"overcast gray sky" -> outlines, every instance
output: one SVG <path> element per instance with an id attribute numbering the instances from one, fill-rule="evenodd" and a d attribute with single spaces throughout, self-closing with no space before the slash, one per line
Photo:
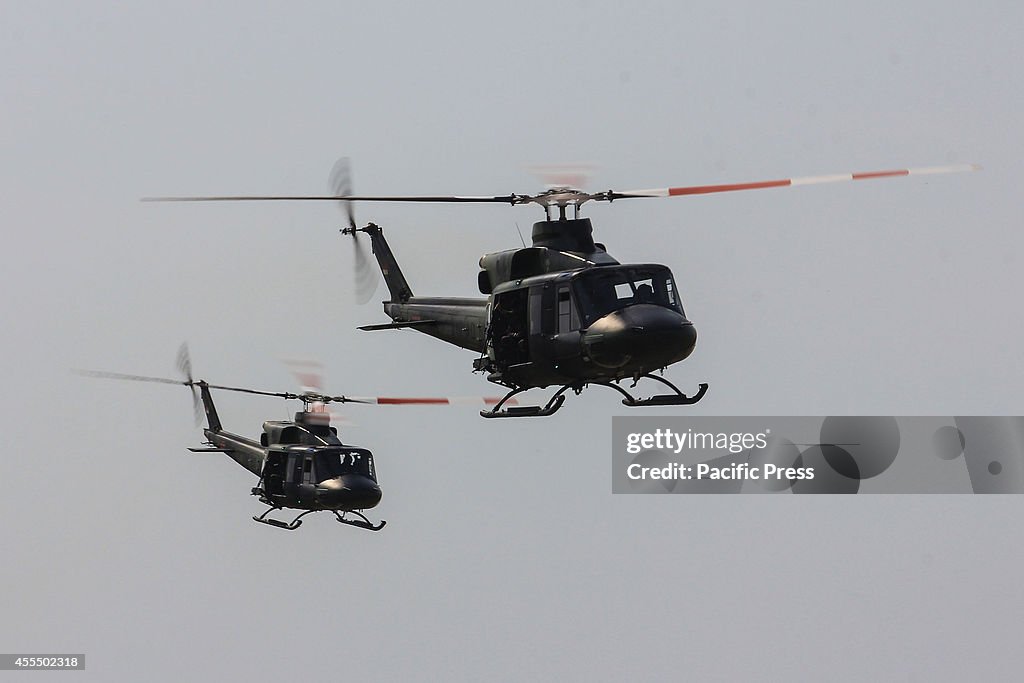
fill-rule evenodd
<path id="1" fill-rule="evenodd" d="M 159 194 L 321 193 L 335 158 L 351 156 L 356 190 L 367 193 L 499 194 L 539 190 L 529 164 L 588 161 L 596 166 L 590 190 L 660 187 L 963 162 L 983 164 L 979 173 L 587 206 L 600 238 L 621 261 L 662 261 L 672 268 L 701 338 L 692 358 L 667 373 L 686 391 L 707 380 L 712 388 L 699 406 L 643 414 L 759 415 L 1021 415 L 1021 150 L 1019 69 L 1024 12 L 1017 3 L 754 3 L 529 2 L 506 5 L 471 3 L 0 3 L 0 204 L 4 218 L 4 412 L 0 651 L 87 653 L 85 680 L 267 679 L 292 675 L 438 680 L 664 677 L 935 678 L 991 677 L 1019 665 L 1021 499 L 974 496 L 712 497 L 611 496 L 611 417 L 626 412 L 612 391 L 587 391 L 549 420 L 482 421 L 473 410 L 350 408 L 357 425 L 342 435 L 377 454 L 387 529 L 374 536 L 315 517 L 291 535 L 254 524 L 250 475 L 223 456 L 186 453 L 200 439 L 184 389 L 85 380 L 68 374 L 72 366 L 170 375 L 179 342 L 189 340 L 197 375 L 223 383 L 293 389 L 281 357 L 317 357 L 328 365 L 328 390 L 353 394 L 493 394 L 494 388 L 470 372 L 473 355 L 411 332 L 357 333 L 355 325 L 386 320 L 378 305 L 355 306 L 341 213 L 331 205 L 152 205 L 136 199 Z M 540 213 L 530 207 L 362 205 L 357 217 L 382 224 L 416 294 L 472 295 L 481 253 L 513 247 Z M 227 428 L 247 435 L 296 408 L 264 399 L 223 395 L 217 403 Z"/>

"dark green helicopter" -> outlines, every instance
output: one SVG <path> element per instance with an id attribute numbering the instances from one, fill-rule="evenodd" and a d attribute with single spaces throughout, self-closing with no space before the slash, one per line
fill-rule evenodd
<path id="1" fill-rule="evenodd" d="M 662 376 L 652 374 L 687 358 L 695 348 L 698 332 L 683 310 L 680 292 L 668 267 L 658 264 L 621 264 L 593 239 L 591 221 L 578 215 L 585 202 L 650 197 L 667 197 L 922 174 L 932 174 L 976 170 L 976 165 L 956 165 L 828 175 L 744 183 L 589 193 L 562 185 L 534 195 L 468 196 L 359 196 L 352 193 L 347 159 L 339 160 L 331 174 L 332 196 L 189 197 L 157 198 L 150 201 L 321 200 L 341 201 L 347 208 L 350 225 L 341 231 L 354 237 L 360 232 L 368 234 L 391 297 L 382 304 L 392 323 L 359 327 L 363 330 L 413 329 L 479 354 L 472 369 L 486 373 L 489 380 L 509 388 L 503 400 L 480 414 L 485 417 L 549 416 L 560 408 L 569 389 L 578 394 L 589 385 L 606 386 L 621 393 L 626 406 L 690 405 L 702 399 L 709 386 L 703 382 L 691 397 Z M 489 298 L 415 297 L 378 225 L 357 226 L 352 211 L 353 201 L 536 204 L 545 210 L 545 220 L 533 224 L 532 246 L 486 254 L 479 260 L 478 289 Z M 527 389 L 560 386 L 544 406 L 504 407 L 509 399 Z M 639 400 L 620 385 L 621 380 L 632 379 L 632 388 L 644 377 L 668 386 L 671 392 Z"/>
<path id="2" fill-rule="evenodd" d="M 185 380 L 96 371 L 78 371 L 83 375 L 103 378 L 182 385 L 191 388 L 198 422 L 204 411 L 207 423 L 203 431 L 207 441 L 205 447 L 188 449 L 193 452 L 221 452 L 260 478 L 250 492 L 269 508 L 254 521 L 288 530 L 297 529 L 306 515 L 321 511 L 330 511 L 340 523 L 371 531 L 380 531 L 387 522 L 372 524 L 362 511 L 373 508 L 380 502 L 382 493 L 377 480 L 373 454 L 368 449 L 344 444 L 338 437 L 338 430 L 329 424 L 332 415 L 325 410 L 329 403 L 358 403 L 384 405 L 417 404 L 456 404 L 470 399 L 386 397 L 352 397 L 327 395 L 319 392 L 319 380 L 305 381 L 304 393 L 276 392 L 219 385 L 193 379 L 187 348 L 183 346 L 177 359 Z M 295 414 L 295 421 L 266 421 L 258 441 L 226 431 L 220 422 L 211 393 L 213 389 L 300 400 L 304 408 Z M 294 509 L 303 511 L 289 522 L 267 517 L 273 511 Z M 484 399 L 484 403 L 496 403 L 498 399 Z"/>

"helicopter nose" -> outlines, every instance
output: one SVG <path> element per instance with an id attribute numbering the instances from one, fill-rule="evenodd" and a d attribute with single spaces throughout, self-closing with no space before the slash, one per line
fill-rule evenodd
<path id="1" fill-rule="evenodd" d="M 611 313 L 594 322 L 583 335 L 582 343 L 587 354 L 595 364 L 612 369 L 622 368 L 629 364 L 647 371 L 659 368 L 684 359 L 691 354 L 696 344 L 697 334 L 695 327 L 678 312 L 661 306 L 646 304 L 636 304 Z"/>
<path id="2" fill-rule="evenodd" d="M 319 502 L 325 507 L 337 509 L 359 510 L 373 508 L 378 504 L 382 497 L 382 493 L 378 485 L 371 479 L 361 474 L 346 474 L 333 479 L 324 481 L 317 485 L 317 493 Z"/>

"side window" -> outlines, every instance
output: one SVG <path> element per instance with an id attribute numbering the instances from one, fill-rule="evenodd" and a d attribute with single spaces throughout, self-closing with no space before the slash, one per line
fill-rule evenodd
<path id="1" fill-rule="evenodd" d="M 300 483 L 302 480 L 302 458 L 294 455 L 291 455 L 288 459 L 288 465 L 287 470 L 288 476 L 287 480 L 291 483 Z"/>
<path id="2" fill-rule="evenodd" d="M 530 328 L 531 334 L 541 333 L 542 325 L 542 289 L 539 287 L 534 287 L 530 289 L 529 300 Z"/>
<path id="3" fill-rule="evenodd" d="M 556 331 L 556 322 L 555 289 L 550 285 L 545 285 L 542 290 L 541 321 L 541 331 L 545 334 L 554 334 Z"/>
<path id="4" fill-rule="evenodd" d="M 569 332 L 569 322 L 570 298 L 567 286 L 559 286 L 556 291 L 557 310 L 558 320 L 558 333 Z"/>
<path id="5" fill-rule="evenodd" d="M 573 308 L 570 295 L 569 285 L 560 285 L 557 289 L 557 301 L 558 333 L 566 333 L 574 330 L 572 312 Z M 579 327 L 577 322 L 576 327 Z"/>
<path id="6" fill-rule="evenodd" d="M 312 456 L 306 456 L 303 460 L 303 468 L 302 483 L 313 483 L 313 460 Z"/>

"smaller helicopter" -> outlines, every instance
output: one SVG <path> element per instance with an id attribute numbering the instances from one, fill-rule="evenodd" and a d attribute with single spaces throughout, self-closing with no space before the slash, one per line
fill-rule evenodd
<path id="1" fill-rule="evenodd" d="M 101 378 L 182 385 L 191 388 L 198 423 L 204 412 L 208 424 L 203 431 L 207 441 L 203 447 L 187 449 L 193 452 L 223 452 L 260 479 L 250 492 L 269 508 L 260 515 L 253 517 L 254 521 L 287 530 L 297 530 L 305 516 L 315 512 L 331 511 L 340 523 L 375 532 L 383 528 L 387 522 L 372 523 L 363 512 L 376 506 L 382 498 L 371 450 L 345 444 L 339 439 L 337 429 L 329 424 L 332 415 L 325 410 L 329 403 L 453 405 L 464 401 L 457 399 L 426 397 L 352 397 L 328 395 L 312 390 L 319 382 L 303 376 L 303 384 L 309 388 L 301 393 L 264 391 L 247 388 L 219 385 L 193 379 L 187 347 L 183 345 L 178 356 L 178 366 L 186 379 L 182 380 L 99 371 L 77 371 L 82 375 Z M 223 430 L 211 393 L 212 389 L 300 400 L 304 405 L 292 421 L 266 421 L 258 441 Z M 291 522 L 268 517 L 270 513 L 285 509 L 302 510 Z M 495 404 L 499 399 L 482 398 L 485 404 Z"/>

